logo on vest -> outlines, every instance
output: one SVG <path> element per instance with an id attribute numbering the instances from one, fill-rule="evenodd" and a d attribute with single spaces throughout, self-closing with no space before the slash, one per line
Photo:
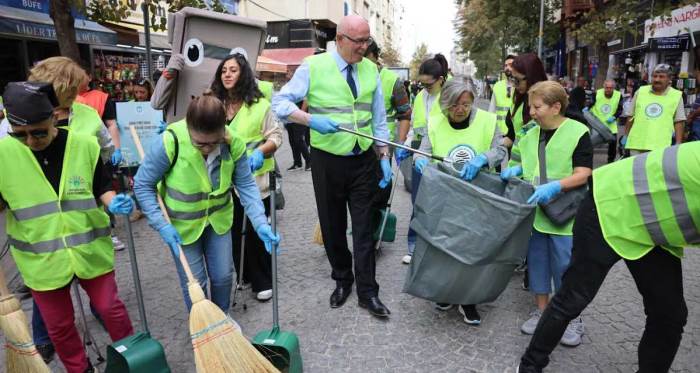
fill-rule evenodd
<path id="1" fill-rule="evenodd" d="M 67 193 L 69 195 L 78 195 L 88 193 L 87 187 L 87 183 L 83 177 L 79 176 L 71 176 L 68 180 L 67 184 L 68 188 Z"/>
<path id="2" fill-rule="evenodd" d="M 647 117 L 653 118 L 657 118 L 661 116 L 663 112 L 663 107 L 657 103 L 653 103 L 648 105 L 645 109 L 645 113 Z"/>
<path id="3" fill-rule="evenodd" d="M 454 161 L 449 164 L 453 170 L 459 172 L 463 169 L 465 164 L 472 160 L 476 155 L 475 150 L 469 145 L 464 144 L 460 144 L 451 149 L 446 158 L 452 159 Z"/>
<path id="4" fill-rule="evenodd" d="M 600 111 L 604 114 L 609 114 L 611 111 L 611 106 L 608 104 L 603 104 L 600 109 Z"/>

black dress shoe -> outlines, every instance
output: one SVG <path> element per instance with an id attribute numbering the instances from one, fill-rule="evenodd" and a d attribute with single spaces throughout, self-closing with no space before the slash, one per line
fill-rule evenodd
<path id="1" fill-rule="evenodd" d="M 330 308 L 336 308 L 341 307 L 345 302 L 351 293 L 352 291 L 352 287 L 344 287 L 338 286 L 333 292 L 330 297 Z"/>
<path id="2" fill-rule="evenodd" d="M 368 309 L 371 314 L 375 316 L 384 318 L 389 316 L 391 312 L 380 300 L 377 296 L 366 299 L 359 299 L 358 303 L 360 307 Z"/>

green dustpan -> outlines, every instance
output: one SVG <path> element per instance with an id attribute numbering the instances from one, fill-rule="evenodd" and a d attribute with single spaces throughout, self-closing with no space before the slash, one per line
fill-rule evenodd
<path id="1" fill-rule="evenodd" d="M 167 363 L 162 345 L 156 340 L 151 338 L 148 328 L 143 300 L 142 292 L 130 221 L 126 216 L 126 227 L 128 238 L 128 248 L 138 303 L 140 319 L 144 330 L 133 335 L 115 342 L 107 347 L 107 362 L 105 370 L 106 373 L 170 373 L 170 369 Z"/>
<path id="2" fill-rule="evenodd" d="M 271 256 L 273 296 L 273 328 L 258 333 L 254 338 L 252 344 L 282 372 L 299 373 L 303 372 L 303 365 L 300 350 L 299 339 L 297 335 L 291 332 L 280 331 L 278 309 L 277 259 L 277 248 L 276 245 L 271 248 Z M 276 225 L 275 192 L 270 193 L 271 219 L 272 230 L 276 233 Z M 274 171 L 270 173 L 270 190 L 274 191 L 276 186 L 275 173 Z"/>

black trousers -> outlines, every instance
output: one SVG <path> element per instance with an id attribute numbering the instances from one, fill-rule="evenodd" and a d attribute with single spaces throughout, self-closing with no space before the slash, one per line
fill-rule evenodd
<path id="1" fill-rule="evenodd" d="M 607 163 L 611 163 L 616 160 L 615 159 L 617 155 L 617 151 L 618 147 L 617 148 L 618 143 L 617 138 L 608 142 L 608 156 Z"/>
<path id="2" fill-rule="evenodd" d="M 295 166 L 302 166 L 301 158 L 303 157 L 305 163 L 308 167 L 310 159 L 309 149 L 310 145 L 310 131 L 308 126 L 294 123 L 288 123 L 286 126 Z"/>
<path id="3" fill-rule="evenodd" d="M 312 167 L 312 177 L 317 207 L 325 249 L 332 268 L 331 275 L 338 286 L 350 287 L 356 277 L 358 298 L 366 299 L 378 295 L 379 287 L 375 279 L 376 262 L 372 242 L 372 229 L 371 220 L 373 199 L 378 189 L 377 167 L 379 167 L 375 152 L 371 149 L 357 156 L 337 156 L 312 147 L 311 151 Z M 351 215 L 353 243 L 353 253 L 349 250 L 346 236 L 348 207 Z M 354 258 L 355 276 L 353 276 L 353 260 Z"/>
<path id="4" fill-rule="evenodd" d="M 544 312 L 527 349 L 521 360 L 520 372 L 540 372 L 548 363 L 550 354 L 559 342 L 570 320 L 576 318 L 594 298 L 611 267 L 622 258 L 604 241 L 593 197 L 589 195 L 583 202 L 577 214 L 573 230 L 573 250 L 570 266 L 564 275 L 562 285 Z M 688 313 L 683 293 L 681 260 L 660 247 L 656 247 L 646 255 L 637 260 L 624 260 L 643 299 L 644 310 L 646 315 L 646 326 L 638 347 L 639 372 L 644 373 L 668 372 L 680 344 Z"/>
<path id="5" fill-rule="evenodd" d="M 234 265 L 237 273 L 240 273 L 241 243 L 241 236 L 243 219 L 246 219 L 245 250 L 243 281 L 251 283 L 252 291 L 256 293 L 262 291 L 272 289 L 271 255 L 267 253 L 264 244 L 255 231 L 250 221 L 247 217 L 239 198 L 233 192 L 234 213 L 233 225 L 231 229 Z M 270 212 L 270 200 L 269 196 L 263 200 L 266 215 L 269 216 Z"/>

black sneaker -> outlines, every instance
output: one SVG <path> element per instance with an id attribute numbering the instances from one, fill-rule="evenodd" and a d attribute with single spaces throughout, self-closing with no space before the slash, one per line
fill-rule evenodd
<path id="1" fill-rule="evenodd" d="M 311 169 L 311 164 L 309 163 L 307 163 L 304 169 L 306 171 L 310 171 Z"/>
<path id="2" fill-rule="evenodd" d="M 36 345 L 36 348 L 43 360 L 46 364 L 50 363 L 54 358 L 55 353 L 55 349 L 53 345 L 54 344 L 49 343 L 47 344 Z"/>
<path id="3" fill-rule="evenodd" d="M 459 313 L 464 317 L 464 322 L 470 325 L 480 325 L 481 321 L 481 317 L 476 309 L 476 305 L 460 305 L 458 308 Z"/>
<path id="4" fill-rule="evenodd" d="M 288 171 L 294 171 L 301 170 L 302 168 L 302 166 L 300 165 L 293 165 L 286 170 Z"/>

